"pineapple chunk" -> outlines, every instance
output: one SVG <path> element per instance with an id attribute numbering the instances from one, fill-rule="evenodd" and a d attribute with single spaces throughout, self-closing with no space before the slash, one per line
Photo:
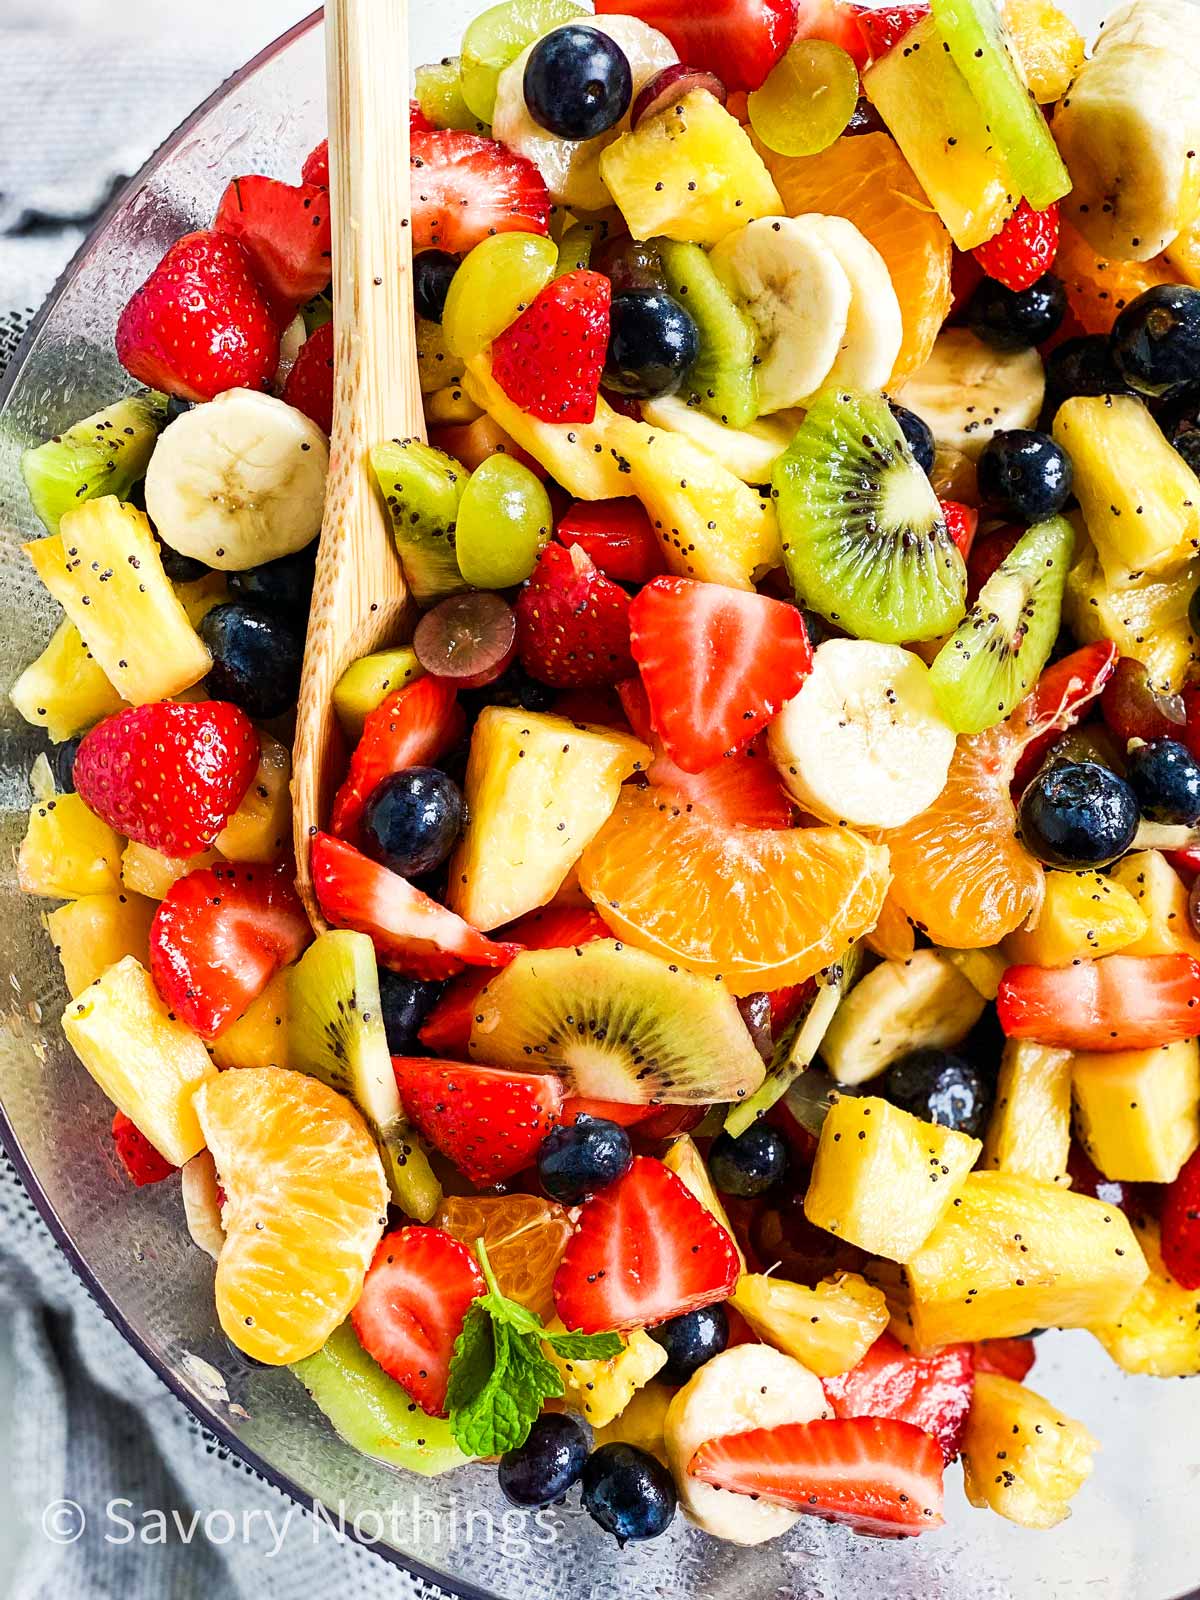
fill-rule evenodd
<path id="1" fill-rule="evenodd" d="M 206 1144 L 192 1101 L 196 1087 L 217 1073 L 199 1036 L 167 1013 L 146 970 L 131 956 L 126 956 L 68 1006 L 61 1021 L 66 1038 L 102 1090 L 170 1163 L 180 1167 Z"/>
<path id="2" fill-rule="evenodd" d="M 1132 954 L 1135 942 L 1145 933 L 1149 919 L 1122 882 L 1093 871 L 1050 871 L 1046 873 L 1044 901 L 1032 927 L 1017 930 L 1004 941 L 1003 949 L 1009 963 L 1054 967 L 1067 966 L 1079 960 L 1097 958 L 1128 948 Z"/>
<path id="3" fill-rule="evenodd" d="M 334 711 L 347 738 L 355 743 L 361 735 L 367 715 L 391 693 L 425 675 L 411 647 L 403 646 L 377 652 L 363 657 L 348 667 L 334 688 L 332 696 Z"/>
<path id="4" fill-rule="evenodd" d="M 809 1222 L 873 1254 L 903 1263 L 911 1259 L 921 1248 L 963 1186 L 982 1148 L 980 1141 L 954 1130 L 923 1121 L 879 1098 L 837 1096 L 823 1124 L 804 1206 Z"/>
<path id="5" fill-rule="evenodd" d="M 85 503 L 62 517 L 60 534 L 24 546 L 40 578 L 74 622 L 93 656 L 122 697 L 136 705 L 171 697 L 194 684 L 208 672 L 212 660 L 165 575 L 148 519 L 142 512 L 109 496 Z"/>
<path id="6" fill-rule="evenodd" d="M 1078 1054 L 1072 1067 L 1077 1133 L 1091 1161 L 1107 1178 L 1128 1182 L 1171 1183 L 1200 1141 L 1200 1042 L 1186 1038 L 1151 1049 Z"/>
<path id="7" fill-rule="evenodd" d="M 985 1001 L 996 999 L 1004 973 L 1011 964 L 998 949 L 955 950 L 946 948 L 940 952 L 971 985 Z"/>
<path id="8" fill-rule="evenodd" d="M 1136 1225 L 1138 1237 L 1151 1273 L 1117 1317 L 1092 1324 L 1090 1330 L 1118 1366 L 1126 1372 L 1160 1378 L 1188 1377 L 1200 1374 L 1200 1298 L 1195 1290 L 1184 1289 L 1169 1276 L 1162 1261 L 1158 1224 L 1145 1218 Z"/>
<path id="9" fill-rule="evenodd" d="M 1069 1516 L 1070 1502 L 1090 1475 L 1098 1443 L 1083 1425 L 1065 1416 L 1041 1396 L 1019 1383 L 995 1373 L 978 1371 L 962 1446 L 965 1492 L 970 1503 L 978 1509 L 990 1509 L 1024 1528 L 1052 1528 Z"/>
<path id="10" fill-rule="evenodd" d="M 488 931 L 548 902 L 613 810 L 623 781 L 652 762 L 652 751 L 632 737 L 601 728 L 583 728 L 563 718 L 502 707 L 488 707 L 480 716 L 473 731 L 465 788 L 468 822 L 450 866 L 447 905 L 476 927 Z"/>
<path id="11" fill-rule="evenodd" d="M 92 656 L 75 625 L 68 619 L 63 620 L 38 658 L 24 670 L 12 688 L 10 699 L 21 716 L 32 725 L 45 727 L 52 742 L 58 743 L 82 733 L 123 705 L 120 697 Z"/>
<path id="12" fill-rule="evenodd" d="M 600 156 L 600 174 L 636 240 L 660 237 L 712 246 L 734 229 L 758 218 L 783 214 L 783 205 L 776 187 L 746 131 L 710 92 L 695 90 L 612 143 Z"/>
<path id="13" fill-rule="evenodd" d="M 121 858 L 121 882 L 126 889 L 154 900 L 164 899 L 176 881 L 194 871 L 218 864 L 224 858 L 216 851 L 211 849 L 189 858 L 171 857 L 151 847 L 132 840 L 126 847 Z"/>
<path id="14" fill-rule="evenodd" d="M 291 843 L 291 757 L 287 748 L 265 731 L 259 729 L 260 757 L 256 773 L 244 798 L 214 842 L 215 847 L 227 861 L 273 863 Z"/>
<path id="15" fill-rule="evenodd" d="M 594 1428 L 605 1427 L 623 1413 L 637 1390 L 645 1386 L 667 1362 L 667 1351 L 641 1328 L 630 1333 L 624 1347 L 617 1356 L 600 1360 L 568 1360 L 557 1355 L 549 1345 L 543 1346 L 547 1356 L 559 1370 L 565 1385 L 567 1403 L 582 1411 Z M 561 1321 L 555 1317 L 548 1326 L 551 1332 L 566 1332 Z"/>
<path id="16" fill-rule="evenodd" d="M 913 1339 L 924 1349 L 961 1341 L 1022 1336 L 1036 1328 L 1089 1326 L 1099 1316 L 1119 1312 L 1142 1283 L 1148 1270 L 1128 1220 L 1116 1207 L 1056 1185 L 1009 1172 L 978 1172 L 971 1174 L 925 1244 L 907 1263 Z"/>
<path id="17" fill-rule="evenodd" d="M 115 893 L 121 888 L 120 865 L 123 839 L 89 809 L 76 793 L 68 793 L 33 804 L 18 858 L 18 884 L 24 893 L 55 899 L 74 899 L 89 895 Z"/>
<path id="18" fill-rule="evenodd" d="M 672 1142 L 662 1161 L 684 1184 L 705 1209 L 729 1235 L 734 1244 L 742 1273 L 746 1271 L 746 1263 L 727 1212 L 715 1189 L 700 1151 L 690 1136 L 684 1135 Z"/>
<path id="19" fill-rule="evenodd" d="M 814 1289 L 765 1274 L 744 1274 L 740 1279 L 730 1300 L 761 1339 L 789 1355 L 821 1378 L 838 1375 L 854 1368 L 889 1324 L 889 1312 L 884 1292 L 851 1272 L 821 1281 Z"/>
<path id="20" fill-rule="evenodd" d="M 1054 418 L 1053 435 L 1074 463 L 1074 484 L 1089 534 L 1107 574 L 1161 574 L 1192 558 L 1200 544 L 1200 480 L 1168 442 L 1143 402 L 1128 396 L 1076 396 L 1065 401 Z"/>
<path id="21" fill-rule="evenodd" d="M 288 980 L 291 967 L 285 967 L 275 974 L 268 985 L 243 1015 L 209 1045 L 214 1062 L 222 1069 L 274 1066 L 287 1069 Z"/>
<path id="22" fill-rule="evenodd" d="M 996 1097 L 984 1144 L 982 1166 L 1045 1181 L 1067 1183 L 1066 1172 L 1071 1139 L 1071 1105 L 1072 1053 L 1026 1040 L 1011 1039 L 1005 1043 L 997 1085 Z"/>
<path id="23" fill-rule="evenodd" d="M 1181 691 L 1196 656 L 1196 642 L 1188 618 L 1189 602 L 1200 578 L 1200 562 L 1193 561 L 1172 573 L 1120 581 L 1105 573 L 1095 549 L 1086 541 L 1068 577 L 1064 600 L 1063 620 L 1082 643 L 1113 639 L 1123 655 L 1131 656 L 1146 667 L 1153 687 L 1163 694 Z"/>
<path id="24" fill-rule="evenodd" d="M 86 895 L 48 914 L 46 925 L 63 970 L 68 990 L 74 999 L 109 968 L 128 955 L 147 963 L 150 925 L 156 908 L 153 902 L 135 894 L 121 892 Z"/>
<path id="25" fill-rule="evenodd" d="M 595 1429 L 595 1446 L 618 1442 L 631 1444 L 653 1455 L 666 1466 L 668 1461 L 665 1439 L 665 1418 L 676 1391 L 660 1383 L 652 1381 L 636 1391 L 617 1418 L 601 1427 Z"/>
<path id="26" fill-rule="evenodd" d="M 1200 941 L 1192 928 L 1188 905 L 1188 893 L 1181 879 L 1163 854 L 1156 850 L 1146 850 L 1123 857 L 1111 870 L 1111 879 L 1130 894 L 1146 918 L 1146 927 L 1138 939 L 1127 946 L 1125 953 L 1134 956 L 1184 954 L 1200 959 Z"/>

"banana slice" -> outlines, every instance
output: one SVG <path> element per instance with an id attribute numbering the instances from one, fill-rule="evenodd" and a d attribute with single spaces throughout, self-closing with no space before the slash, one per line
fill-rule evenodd
<path id="1" fill-rule="evenodd" d="M 803 404 L 823 386 L 840 355 L 848 326 L 852 295 L 850 278 L 822 236 L 803 218 L 761 218 L 728 235 L 713 248 L 709 260 L 730 294 L 755 323 L 760 339 L 758 378 L 761 413 L 768 414 Z"/>
<path id="2" fill-rule="evenodd" d="M 857 1085 L 872 1079 L 909 1052 L 920 1047 L 951 1048 L 962 1041 L 981 1016 L 987 1001 L 945 954 L 924 948 L 905 961 L 888 960 L 871 970 L 846 995 L 824 1037 L 820 1053 L 833 1078 L 842 1085 Z"/>
<path id="3" fill-rule="evenodd" d="M 789 792 L 799 805 L 825 821 L 867 828 L 898 828 L 929 807 L 945 785 L 957 738 L 938 710 L 926 666 L 916 655 L 899 646 L 852 639 L 830 639 L 817 648 L 809 676 L 769 727 L 768 750 Z"/>
<path id="4" fill-rule="evenodd" d="M 956 449 L 973 460 L 978 458 L 989 439 L 1002 430 L 1035 427 L 1044 401 L 1045 379 L 1041 359 L 1036 349 L 1003 352 L 986 345 L 966 329 L 954 328 L 940 334 L 928 361 L 893 396 L 928 423 L 939 446 Z"/>
<path id="5" fill-rule="evenodd" d="M 219 1258 L 225 1237 L 218 1194 L 218 1182 L 213 1158 L 209 1150 L 202 1150 L 181 1168 L 181 1191 L 187 1227 L 193 1242 L 215 1260 Z"/>
<path id="6" fill-rule="evenodd" d="M 831 1415 L 820 1381 L 798 1361 L 766 1345 L 744 1344 L 722 1352 L 704 1365 L 676 1395 L 666 1414 L 664 1433 L 668 1461 L 675 1479 L 681 1505 L 688 1517 L 708 1534 L 744 1546 L 755 1545 L 784 1534 L 798 1521 L 798 1513 L 703 1483 L 691 1477 L 686 1468 L 701 1445 L 728 1434 L 809 1421 Z"/>
<path id="7" fill-rule="evenodd" d="M 563 140 L 537 124 L 527 110 L 523 86 L 525 69 L 533 44 L 499 75 L 492 127 L 493 137 L 533 162 L 542 174 L 552 198 L 559 205 L 597 212 L 613 203 L 600 174 L 599 161 L 604 149 L 631 126 L 630 113 L 604 134 L 586 141 Z M 587 25 L 607 34 L 621 47 L 630 62 L 634 100 L 646 84 L 666 67 L 677 64 L 680 58 L 664 34 L 636 18 L 617 15 L 583 18 Z"/>
<path id="8" fill-rule="evenodd" d="M 182 415 L 160 434 L 145 479 L 146 510 L 166 545 L 221 571 L 245 570 L 300 550 L 317 536 L 321 525 L 330 452 L 324 433 L 302 413 L 273 396 L 245 389 L 232 389 Z"/>
<path id="9" fill-rule="evenodd" d="M 731 428 L 676 395 L 641 402 L 643 420 L 655 426 L 681 434 L 717 457 L 727 470 L 746 483 L 755 486 L 770 483 L 772 466 L 790 443 L 803 418 L 803 411 L 785 410 L 759 419 L 744 429 Z"/>
<path id="10" fill-rule="evenodd" d="M 884 387 L 895 365 L 903 339 L 902 313 L 890 274 L 882 256 L 851 221 L 838 215 L 807 214 L 795 220 L 808 224 L 825 243 L 846 274 L 851 286 L 851 302 L 841 351 L 825 382 L 853 389 L 876 389 Z"/>

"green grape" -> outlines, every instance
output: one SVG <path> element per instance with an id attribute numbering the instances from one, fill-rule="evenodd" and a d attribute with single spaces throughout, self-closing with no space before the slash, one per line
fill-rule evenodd
<path id="1" fill-rule="evenodd" d="M 482 589 L 501 589 L 515 586 L 530 576 L 538 555 L 552 534 L 552 508 L 546 489 L 531 470 L 509 456 L 497 453 L 486 459 L 470 477 L 457 512 L 456 549 L 460 572 L 467 583 Z"/>
<path id="2" fill-rule="evenodd" d="M 825 40 L 806 38 L 797 40 L 769 74 L 763 85 L 748 96 L 748 110 L 752 129 L 769 149 L 786 156 L 812 156 L 830 147 L 844 131 L 854 112 L 859 98 L 859 75 L 853 60 L 845 50 Z"/>
<path id="3" fill-rule="evenodd" d="M 466 104 L 476 116 L 489 123 L 493 119 L 498 75 L 529 45 L 553 28 L 587 14 L 586 9 L 570 0 L 506 0 L 480 14 L 468 27 L 462 41 L 461 72 L 462 93 Z"/>
<path id="4" fill-rule="evenodd" d="M 476 117 L 463 99 L 460 57 L 448 57 L 439 62 L 417 67 L 415 75 L 415 96 L 422 113 L 439 129 L 464 131 L 485 137 L 490 136 L 490 125 Z"/>
<path id="5" fill-rule="evenodd" d="M 555 275 L 559 252 L 551 239 L 522 232 L 496 234 L 481 241 L 465 258 L 453 277 L 443 313 L 442 328 L 448 350 L 465 360 L 480 353 L 524 310 Z"/>

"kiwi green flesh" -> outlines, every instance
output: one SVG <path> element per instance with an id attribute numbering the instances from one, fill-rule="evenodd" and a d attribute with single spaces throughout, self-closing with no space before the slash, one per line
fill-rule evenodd
<path id="1" fill-rule="evenodd" d="M 1074 548 L 1074 532 L 1064 517 L 1054 517 L 1030 528 L 983 587 L 973 608 L 938 654 L 931 669 L 931 682 L 941 713 L 958 733 L 976 733 L 992 726 L 1008 715 L 1028 692 L 1043 669 L 1059 631 L 1064 588 Z"/>
<path id="2" fill-rule="evenodd" d="M 765 1070 L 732 996 L 719 984 L 614 940 L 600 940 L 577 948 L 524 952 L 486 986 L 479 999 L 469 1047 L 471 1058 L 499 1067 L 554 1072 L 564 1078 L 570 1094 L 634 1104 L 731 1102 L 754 1093 Z"/>
<path id="3" fill-rule="evenodd" d="M 469 475 L 464 467 L 449 455 L 416 439 L 397 439 L 380 444 L 371 450 L 371 462 L 392 523 L 394 536 L 409 588 L 418 604 L 425 606 L 467 587 L 458 569 L 455 545 L 455 531 L 459 506 Z"/>
<path id="4" fill-rule="evenodd" d="M 855 637 L 885 643 L 904 643 L 937 638 L 955 628 L 965 610 L 966 572 L 963 560 L 949 535 L 935 492 L 910 450 L 882 394 L 827 388 L 816 397 L 792 442 L 774 466 L 773 479 L 785 565 L 798 599 Z"/>
<path id="5" fill-rule="evenodd" d="M 152 392 L 123 399 L 79 422 L 51 440 L 24 452 L 20 465 L 35 512 L 51 533 L 58 533 L 61 516 L 92 498 L 111 495 L 123 500 L 145 473 L 159 432 L 165 420 L 166 397 Z"/>
<path id="6" fill-rule="evenodd" d="M 693 402 L 729 427 L 747 428 L 758 416 L 758 390 L 756 374 L 757 336 L 753 323 L 735 303 L 710 264 L 707 254 L 698 245 L 659 239 L 657 245 L 670 293 L 690 314 L 698 327 L 700 355 L 685 379 L 685 391 Z"/>

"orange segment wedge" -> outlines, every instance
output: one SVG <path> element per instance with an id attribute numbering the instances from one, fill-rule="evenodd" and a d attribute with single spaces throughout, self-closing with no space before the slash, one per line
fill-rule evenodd
<path id="1" fill-rule="evenodd" d="M 822 827 L 780 830 L 729 829 L 708 815 L 677 803 L 667 790 L 625 788 L 614 814 L 580 860 L 580 882 L 616 936 L 700 975 L 721 978 L 735 996 L 803 982 L 837 958 L 878 920 L 889 880 L 888 851 L 849 829 Z"/>
<path id="2" fill-rule="evenodd" d="M 447 1197 L 434 1222 L 471 1248 L 482 1236 L 492 1269 L 503 1294 L 548 1320 L 554 1316 L 553 1279 L 574 1226 L 566 1209 L 538 1196 L 517 1193 L 501 1196 Z"/>
<path id="3" fill-rule="evenodd" d="M 1162 256 L 1143 262 L 1110 260 L 1099 255 L 1075 228 L 1064 220 L 1061 224 L 1059 249 L 1053 271 L 1063 281 L 1070 309 L 1088 334 L 1108 333 L 1121 309 L 1145 290 L 1159 284 L 1187 281 L 1185 272 L 1174 267 Z M 1180 249 L 1186 248 L 1181 236 Z"/>
<path id="4" fill-rule="evenodd" d="M 271 1067 L 225 1072 L 201 1086 L 194 1103 L 226 1197 L 223 1216 L 226 1232 L 216 1271 L 216 1302 L 221 1327 L 239 1350 L 269 1365 L 287 1365 L 316 1352 L 346 1317 L 361 1293 L 364 1277 L 387 1221 L 388 1188 L 378 1151 L 359 1113 L 345 1098 L 302 1073 Z"/>

